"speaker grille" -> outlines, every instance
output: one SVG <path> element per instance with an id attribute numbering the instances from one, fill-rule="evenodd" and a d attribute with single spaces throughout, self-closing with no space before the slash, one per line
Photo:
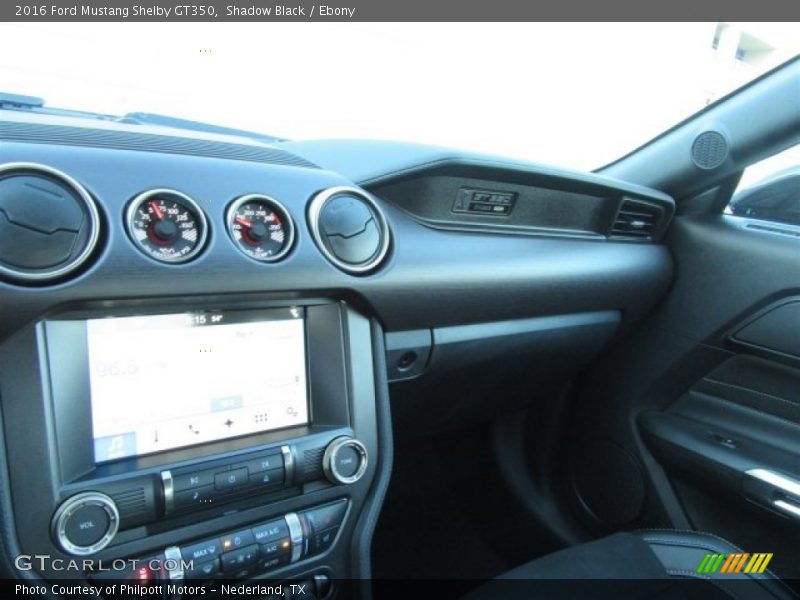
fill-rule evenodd
<path id="1" fill-rule="evenodd" d="M 724 136 L 720 133 L 716 131 L 706 131 L 697 136 L 694 141 L 692 147 L 692 159 L 695 165 L 701 169 L 710 170 L 719 167 L 726 160 L 728 153 L 728 145 Z"/>
<path id="2" fill-rule="evenodd" d="M 624 526 L 633 522 L 642 510 L 645 500 L 645 485 L 641 469 L 637 459 L 627 451 L 611 441 L 603 440 L 592 440 L 579 447 L 573 457 L 572 474 L 575 490 L 585 509 L 601 526 L 611 528 Z"/>

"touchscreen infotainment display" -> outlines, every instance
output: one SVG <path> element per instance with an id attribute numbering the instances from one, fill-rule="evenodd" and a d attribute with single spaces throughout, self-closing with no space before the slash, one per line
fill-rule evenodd
<path id="1" fill-rule="evenodd" d="M 87 321 L 87 333 L 95 462 L 102 462 L 308 423 L 305 334 L 302 308 L 256 311 L 201 312 L 169 315 L 95 319 Z"/>

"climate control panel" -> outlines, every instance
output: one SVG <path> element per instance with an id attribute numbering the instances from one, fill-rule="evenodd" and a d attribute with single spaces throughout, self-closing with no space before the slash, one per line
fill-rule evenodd
<path id="1" fill-rule="evenodd" d="M 325 552 L 333 546 L 347 516 L 349 505 L 345 498 L 333 502 L 296 512 L 287 513 L 281 517 L 211 537 L 187 542 L 179 546 L 171 546 L 156 555 L 125 561 L 127 571 L 105 571 L 88 576 L 93 579 L 119 579 L 145 584 L 165 580 L 175 583 L 186 581 L 217 579 L 243 579 L 266 575 L 273 570 Z"/>

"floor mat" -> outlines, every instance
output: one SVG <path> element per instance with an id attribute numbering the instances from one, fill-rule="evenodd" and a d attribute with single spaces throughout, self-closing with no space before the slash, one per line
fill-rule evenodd
<path id="1" fill-rule="evenodd" d="M 507 493 L 496 474 L 488 431 L 484 429 L 429 438 L 397 441 L 395 447 L 395 462 L 391 483 L 373 541 L 373 577 L 381 579 L 447 579 L 464 581 L 465 587 L 474 586 L 476 581 L 490 579 L 514 566 L 514 561 L 499 550 L 510 541 L 504 536 L 513 523 L 508 523 L 510 512 L 500 508 L 508 505 Z"/>

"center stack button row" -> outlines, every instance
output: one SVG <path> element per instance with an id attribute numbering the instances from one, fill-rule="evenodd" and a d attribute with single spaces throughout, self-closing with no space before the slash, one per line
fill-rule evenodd
<path id="1" fill-rule="evenodd" d="M 212 465 L 205 464 L 200 468 L 185 468 L 174 471 L 162 471 L 162 477 L 167 512 L 195 507 L 199 508 L 225 496 L 240 493 L 273 491 L 282 488 L 289 479 L 285 457 L 287 452 L 280 449 L 237 458 L 235 462 L 218 462 Z"/>

